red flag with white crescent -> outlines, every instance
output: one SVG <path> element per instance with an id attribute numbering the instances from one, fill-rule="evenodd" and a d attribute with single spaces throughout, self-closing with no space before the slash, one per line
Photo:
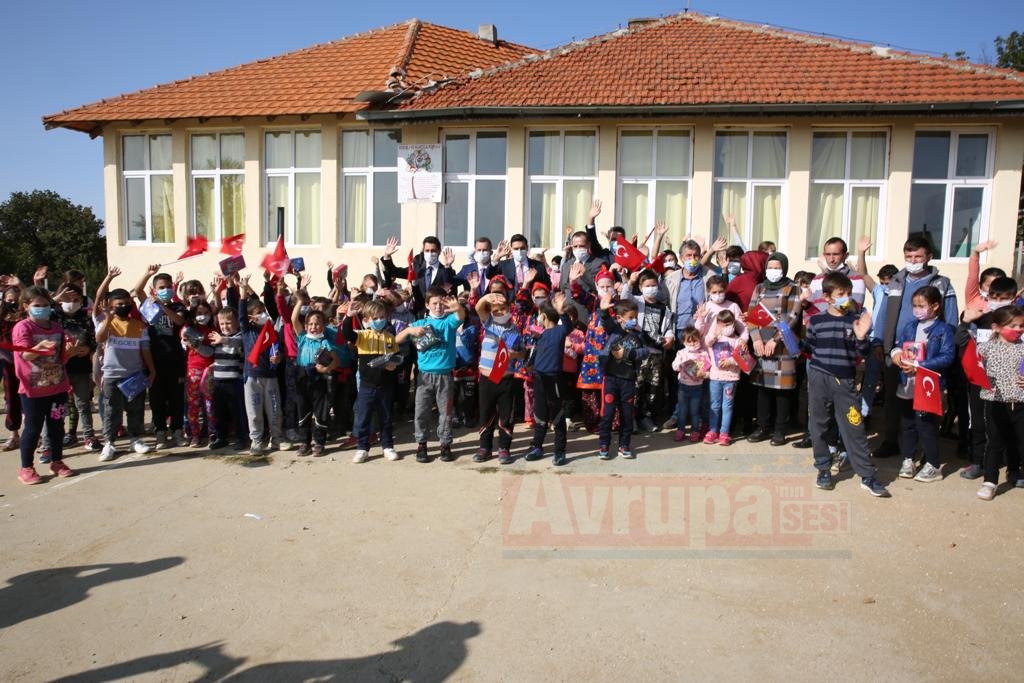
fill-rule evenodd
<path id="1" fill-rule="evenodd" d="M 618 240 L 617 238 L 613 247 L 614 259 L 616 263 L 630 271 L 635 271 L 642 267 L 645 260 L 643 253 L 638 250 L 633 244 L 625 240 Z"/>
<path id="2" fill-rule="evenodd" d="M 492 369 L 487 378 L 494 383 L 500 383 L 504 376 L 510 364 L 510 357 L 509 352 L 503 338 L 499 340 Z"/>
<path id="3" fill-rule="evenodd" d="M 278 336 L 271 320 L 268 320 L 263 326 L 247 358 L 248 362 L 252 364 L 255 368 L 259 366 L 259 358 L 263 351 L 279 340 Z"/>
<path id="4" fill-rule="evenodd" d="M 232 256 L 237 256 L 242 254 L 245 237 L 245 233 L 240 233 L 240 234 L 224 238 L 221 245 L 221 253 L 228 254 Z"/>
<path id="5" fill-rule="evenodd" d="M 177 260 L 181 260 L 202 254 L 206 252 L 208 248 L 208 241 L 206 237 L 201 235 L 196 236 L 188 239 L 187 245 L 187 249 L 179 256 Z"/>
<path id="6" fill-rule="evenodd" d="M 985 370 L 982 358 L 977 353 L 977 347 L 974 338 L 969 338 L 962 357 L 962 365 L 968 380 L 973 384 L 981 388 L 991 390 L 992 386 Z"/>
<path id="7" fill-rule="evenodd" d="M 913 407 L 915 411 L 929 412 L 941 416 L 943 415 L 941 399 L 941 387 L 939 374 L 918 366 L 915 374 Z"/>
<path id="8" fill-rule="evenodd" d="M 776 320 L 771 313 L 763 304 L 759 304 L 748 313 L 746 320 L 747 326 L 766 327 Z"/>
<path id="9" fill-rule="evenodd" d="M 275 276 L 282 277 L 289 272 L 291 263 L 285 248 L 283 236 L 279 236 L 274 251 L 265 255 L 261 264 L 265 270 Z"/>

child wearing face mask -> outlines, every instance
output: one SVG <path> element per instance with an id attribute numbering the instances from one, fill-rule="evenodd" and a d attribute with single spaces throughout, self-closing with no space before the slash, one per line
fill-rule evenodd
<path id="1" fill-rule="evenodd" d="M 704 343 L 709 352 L 711 363 L 709 375 L 710 406 L 708 424 L 708 430 L 703 443 L 727 446 L 733 443 L 730 434 L 733 410 L 737 386 L 740 379 L 740 369 L 734 358 L 734 351 L 739 346 L 746 347 L 748 331 L 731 309 L 722 309 L 711 319 L 703 338 Z"/>
<path id="2" fill-rule="evenodd" d="M 978 353 L 983 362 L 991 388 L 980 390 L 988 441 L 984 456 L 984 481 L 976 495 L 983 500 L 992 500 L 995 495 L 1001 461 L 1005 458 L 1007 482 L 1018 488 L 1024 488 L 1020 465 L 1021 460 L 1020 451 L 1024 438 L 1024 377 L 1020 371 L 1024 362 L 1024 344 L 1020 343 L 1024 327 L 1024 309 L 1015 306 L 997 308 L 991 315 L 992 338 L 978 345 Z"/>
<path id="3" fill-rule="evenodd" d="M 80 421 L 83 428 L 84 445 L 88 450 L 96 452 L 102 450 L 102 444 L 94 435 L 92 410 L 91 406 L 94 386 L 92 376 L 92 355 L 96 351 L 95 326 L 90 315 L 85 308 L 86 299 L 79 287 L 73 284 L 65 284 L 54 299 L 59 305 L 54 318 L 64 329 L 74 350 L 69 352 L 66 368 L 72 391 L 73 402 L 67 431 L 64 438 L 64 446 L 72 446 L 76 441 L 77 427 Z"/>
<path id="4" fill-rule="evenodd" d="M 19 383 L 15 370 L 13 352 L 0 349 L 0 365 L 2 365 L 6 408 L 5 425 L 10 433 L 9 440 L 2 445 L 2 451 L 11 451 L 19 448 L 22 419 L 19 396 Z M 22 292 L 18 286 L 9 286 L 4 290 L 0 312 L 0 341 L 11 343 L 10 335 L 14 327 L 23 317 L 18 301 Z"/>
<path id="5" fill-rule="evenodd" d="M 516 297 L 516 303 L 521 312 L 519 329 L 522 335 L 524 358 L 514 363 L 515 378 L 522 382 L 523 413 L 526 429 L 534 428 L 534 398 L 533 369 L 528 360 L 531 356 L 536 341 L 542 333 L 544 329 L 540 314 L 540 308 L 549 302 L 550 288 L 543 283 L 533 281 L 534 273 L 531 269 L 527 274 L 523 285 Z"/>
<path id="6" fill-rule="evenodd" d="M 303 318 L 300 307 L 292 307 L 291 326 L 296 337 L 297 359 L 296 395 L 298 414 L 298 456 L 324 456 L 332 398 L 333 382 L 331 374 L 339 364 L 334 335 L 326 335 L 327 318 L 323 311 L 309 310 Z"/>
<path id="7" fill-rule="evenodd" d="M 723 276 L 711 276 L 706 280 L 707 299 L 698 309 L 694 319 L 694 326 L 702 335 L 706 335 L 713 327 L 718 315 L 723 311 L 730 311 L 737 320 L 737 335 L 745 341 L 749 338 L 749 333 L 744 323 L 740 320 L 741 310 L 738 304 L 726 298 L 726 291 L 727 283 Z"/>
<path id="8" fill-rule="evenodd" d="M 243 349 L 245 359 L 243 375 L 244 396 L 249 434 L 251 455 L 260 455 L 283 448 L 282 429 L 282 403 L 278 381 L 278 366 L 282 360 L 281 343 L 263 344 L 255 366 L 249 360 L 254 348 L 258 344 L 268 323 L 273 329 L 274 323 L 265 306 L 250 288 L 246 277 L 242 282 L 238 305 L 238 317 L 241 329 Z M 269 442 L 263 442 L 265 427 L 269 434 Z"/>
<path id="9" fill-rule="evenodd" d="M 489 461 L 493 455 L 494 433 L 498 430 L 498 460 L 501 465 L 511 464 L 514 459 L 510 453 L 512 438 L 515 383 L 512 362 L 501 377 L 491 378 L 500 343 L 503 342 L 512 361 L 523 358 L 523 336 L 515 323 L 507 301 L 502 294 L 492 293 L 484 296 L 476 304 L 475 310 L 480 321 L 479 355 L 479 409 L 480 431 L 478 452 L 473 459 L 477 463 Z"/>
<path id="10" fill-rule="evenodd" d="M 906 324 L 896 336 L 895 345 L 890 354 L 894 364 L 900 368 L 897 394 L 901 419 L 900 450 L 903 460 L 899 474 L 900 478 L 911 478 L 926 483 L 942 480 L 941 460 L 938 442 L 939 416 L 928 412 L 913 410 L 916 368 L 920 367 L 940 373 L 940 380 L 944 388 L 945 382 L 942 377 L 955 360 L 954 328 L 939 318 L 943 302 L 942 294 L 935 286 L 927 285 L 915 291 L 911 301 L 914 320 Z M 920 471 L 916 471 L 914 456 L 920 444 L 926 462 Z"/>
<path id="11" fill-rule="evenodd" d="M 710 355 L 704 345 L 699 331 L 693 327 L 686 327 L 681 334 L 683 346 L 677 351 L 671 367 L 678 374 L 678 394 L 676 414 L 676 428 L 674 440 L 680 442 L 687 438 L 686 425 L 690 424 L 689 440 L 692 444 L 701 440 L 701 427 L 704 422 L 701 406 L 705 383 L 712 366 Z"/>
<path id="12" fill-rule="evenodd" d="M 602 413 L 601 393 L 604 377 L 604 373 L 600 358 L 608 342 L 609 333 L 605 326 L 603 317 L 599 312 L 598 304 L 605 297 L 611 297 L 611 302 L 615 301 L 614 275 L 602 267 L 595 276 L 596 296 L 591 295 L 577 282 L 571 282 L 570 287 L 572 299 L 592 311 L 589 318 L 584 338 L 584 351 L 581 358 L 579 376 L 577 386 L 581 392 L 585 428 L 593 434 L 598 431 Z M 618 428 L 613 424 L 612 429 Z"/>
<path id="13" fill-rule="evenodd" d="M 211 441 L 216 440 L 216 425 L 211 397 L 204 387 L 204 380 L 207 376 L 207 369 L 212 366 L 214 350 L 210 343 L 212 335 L 216 330 L 213 325 L 213 311 L 207 302 L 201 300 L 189 312 L 190 323 L 183 332 L 183 340 L 187 347 L 185 392 L 186 396 L 186 421 L 190 439 L 189 448 L 199 448 L 202 444 L 201 439 L 202 427 L 204 419 L 208 436 Z"/>
<path id="14" fill-rule="evenodd" d="M 615 316 L 612 315 L 612 296 L 604 295 L 598 303 L 603 326 L 609 331 L 608 341 L 601 353 L 601 359 L 605 375 L 601 392 L 602 413 L 599 434 L 599 459 L 608 460 L 612 458 L 610 443 L 614 416 L 617 411 L 620 417 L 620 426 L 618 432 L 618 452 L 621 457 L 631 460 L 635 455 L 630 447 L 634 424 L 634 409 L 637 375 L 640 362 L 650 353 L 638 330 L 638 306 L 629 298 L 614 305 Z"/>
<path id="15" fill-rule="evenodd" d="M 645 270 L 633 274 L 630 278 L 630 283 L 639 285 L 640 295 L 632 297 L 638 308 L 638 328 L 649 353 L 640 363 L 638 370 L 636 417 L 638 428 L 649 433 L 658 430 L 659 407 L 663 402 L 662 368 L 666 366 L 665 351 L 675 347 L 675 324 L 669 308 L 659 297 L 660 290 L 658 274 L 651 270 Z"/>
<path id="16" fill-rule="evenodd" d="M 536 411 L 534 432 L 530 448 L 524 459 L 532 462 L 543 458 L 543 443 L 550 423 L 554 431 L 554 449 L 552 463 L 556 468 L 566 464 L 566 437 L 565 388 L 561 379 L 562 360 L 566 340 L 573 327 L 567 311 L 574 308 L 560 292 L 553 297 L 553 305 L 546 302 L 540 306 L 540 316 L 544 330 L 536 341 L 535 352 L 535 371 Z"/>

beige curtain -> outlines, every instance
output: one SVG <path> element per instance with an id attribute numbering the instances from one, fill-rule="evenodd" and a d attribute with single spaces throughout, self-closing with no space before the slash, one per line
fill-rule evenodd
<path id="1" fill-rule="evenodd" d="M 359 130 L 355 131 L 350 130 L 342 132 L 342 163 L 344 168 L 361 168 L 369 166 L 369 136 L 368 132 Z M 380 165 L 388 165 L 385 162 Z"/>
<path id="2" fill-rule="evenodd" d="M 561 151 L 559 133 L 555 131 L 534 131 L 529 134 L 528 165 L 528 171 L 530 175 L 556 175 L 560 174 L 561 158 Z"/>
<path id="3" fill-rule="evenodd" d="M 688 183 L 684 181 L 670 181 L 660 180 L 656 182 L 655 199 L 655 221 L 664 221 L 669 229 L 667 237 L 674 244 L 680 244 L 688 231 L 686 211 L 688 191 Z"/>
<path id="4" fill-rule="evenodd" d="M 296 225 L 293 242 L 297 244 L 312 245 L 319 244 L 320 236 L 321 205 L 320 198 L 320 173 L 296 173 L 295 178 Z"/>
<path id="5" fill-rule="evenodd" d="M 564 176 L 591 176 L 596 174 L 596 137 L 594 131 L 566 131 L 564 146 L 565 150 L 564 169 Z"/>
<path id="6" fill-rule="evenodd" d="M 779 242 L 779 224 L 781 216 L 781 188 L 776 186 L 755 186 L 754 191 L 752 213 L 752 231 L 751 248 L 755 248 L 758 243 L 765 241 Z"/>
<path id="7" fill-rule="evenodd" d="M 752 178 L 779 179 L 785 178 L 786 166 L 786 132 L 754 132 L 753 138 Z"/>
<path id="8" fill-rule="evenodd" d="M 244 219 L 244 174 L 223 174 L 221 178 L 221 229 L 222 237 L 230 237 L 245 232 Z"/>
<path id="9" fill-rule="evenodd" d="M 214 178 L 204 177 L 195 177 L 193 181 L 193 191 L 195 207 L 195 234 L 214 239 L 214 187 L 215 183 Z"/>
<path id="10" fill-rule="evenodd" d="M 715 238 L 723 237 L 731 243 L 733 239 L 726 222 L 726 216 L 733 216 L 741 234 L 745 231 L 746 219 L 746 183 L 719 182 L 715 184 L 715 204 L 716 210 L 715 217 L 716 225 Z"/>
<path id="11" fill-rule="evenodd" d="M 152 242 L 157 243 L 173 243 L 175 239 L 174 234 L 173 195 L 173 182 L 172 175 L 151 175 L 151 212 Z"/>
<path id="12" fill-rule="evenodd" d="M 586 226 L 593 195 L 593 181 L 588 180 L 580 181 L 565 180 L 563 184 L 563 225 L 571 226 L 575 229 L 582 229 Z M 544 242 L 543 246 L 556 247 L 561 243 L 558 239 L 560 230 L 556 227 L 552 235 L 552 239 Z"/>
<path id="13" fill-rule="evenodd" d="M 343 242 L 362 244 L 367 242 L 367 176 L 345 176 L 344 181 L 344 215 L 345 217 Z"/>
<path id="14" fill-rule="evenodd" d="M 655 171 L 655 176 L 688 176 L 690 171 L 690 136 L 689 131 L 674 130 L 660 130 L 657 137 L 657 167 Z"/>
<path id="15" fill-rule="evenodd" d="M 826 240 L 836 236 L 842 237 L 843 208 L 844 186 L 840 184 L 811 183 L 810 210 L 806 251 L 806 258 L 815 258 L 820 255 Z"/>
<path id="16" fill-rule="evenodd" d="M 868 235 L 876 246 L 872 249 L 874 253 L 877 248 L 877 235 L 880 205 L 880 189 L 876 187 L 854 187 L 851 191 L 850 222 L 850 246 L 852 251 L 857 243 L 862 236 Z"/>
<path id="17" fill-rule="evenodd" d="M 745 132 L 718 132 L 716 136 L 715 165 L 715 178 L 747 178 L 747 168 L 749 135 Z"/>
<path id="18" fill-rule="evenodd" d="M 812 151 L 811 178 L 816 180 L 829 179 L 841 180 L 845 178 L 846 172 L 846 149 L 847 137 L 846 133 L 817 132 L 813 134 Z"/>
<path id="19" fill-rule="evenodd" d="M 648 183 L 624 183 L 621 194 L 623 203 L 622 212 L 622 226 L 626 228 L 628 234 L 632 235 L 637 232 L 646 230 L 646 225 L 648 221 Z"/>
<path id="20" fill-rule="evenodd" d="M 882 132 L 854 132 L 852 136 L 851 151 L 851 179 L 858 180 L 877 180 L 884 179 L 886 155 L 886 134 Z"/>
<path id="21" fill-rule="evenodd" d="M 649 131 L 623 131 L 620 136 L 619 147 L 619 172 L 621 176 L 630 177 L 644 177 L 652 175 L 653 163 L 653 133 Z"/>
<path id="22" fill-rule="evenodd" d="M 558 246 L 560 242 L 561 226 L 556 225 L 556 185 L 552 183 L 531 183 L 531 207 L 530 244 L 537 246 Z"/>
<path id="23" fill-rule="evenodd" d="M 283 207 L 285 218 L 285 235 L 290 219 L 290 207 L 288 193 L 288 178 L 284 176 L 269 176 L 268 180 L 267 197 L 267 211 L 266 234 L 268 243 L 272 243 L 278 238 L 277 215 L 277 207 Z"/>

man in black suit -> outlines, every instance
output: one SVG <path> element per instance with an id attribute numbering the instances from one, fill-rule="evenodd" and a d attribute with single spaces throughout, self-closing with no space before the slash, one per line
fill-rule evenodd
<path id="1" fill-rule="evenodd" d="M 527 238 L 521 234 L 516 234 L 510 237 L 508 254 L 512 257 L 500 261 L 493 266 L 494 270 L 491 275 L 500 274 L 513 286 L 513 297 L 522 286 L 525 280 L 527 272 L 532 268 L 537 273 L 533 280 L 534 283 L 543 283 L 550 289 L 551 283 L 545 263 L 528 257 L 529 246 Z"/>
<path id="2" fill-rule="evenodd" d="M 476 295 L 481 296 L 485 293 L 490 279 L 499 272 L 495 266 L 491 239 L 482 237 L 475 241 L 475 249 L 471 257 L 472 261 L 464 265 L 457 274 L 457 279 L 460 285 L 464 286 L 467 290 L 471 290 L 470 276 L 475 273 L 477 277 Z"/>
<path id="3" fill-rule="evenodd" d="M 456 273 L 451 267 L 455 257 L 453 252 L 450 248 L 442 250 L 441 243 L 436 237 L 428 236 L 422 241 L 422 251 L 414 257 L 412 268 L 414 276 L 412 280 L 416 313 L 422 312 L 425 308 L 425 294 L 432 287 L 440 287 L 453 294 L 458 284 Z M 409 268 L 397 266 L 392 262 L 392 257 L 399 249 L 398 237 L 389 237 L 381 261 L 382 272 L 385 278 L 385 285 L 389 286 L 394 279 L 409 279 Z"/>

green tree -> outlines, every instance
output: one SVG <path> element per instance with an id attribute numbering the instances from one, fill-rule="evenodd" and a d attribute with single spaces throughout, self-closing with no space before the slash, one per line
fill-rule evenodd
<path id="1" fill-rule="evenodd" d="M 996 65 L 1000 67 L 1024 71 L 1024 34 L 1014 31 L 1005 37 L 1000 36 L 994 40 L 997 57 Z"/>
<path id="2" fill-rule="evenodd" d="M 105 239 L 101 234 L 103 222 L 95 216 L 90 208 L 74 204 L 53 191 L 37 190 L 30 192 L 13 192 L 0 208 L 0 274 L 17 274 L 23 283 L 30 284 L 38 266 L 45 265 L 50 268 L 49 285 L 53 289 L 65 270 L 76 269 L 85 273 L 87 285 L 93 290 L 100 283 L 107 269 Z"/>

